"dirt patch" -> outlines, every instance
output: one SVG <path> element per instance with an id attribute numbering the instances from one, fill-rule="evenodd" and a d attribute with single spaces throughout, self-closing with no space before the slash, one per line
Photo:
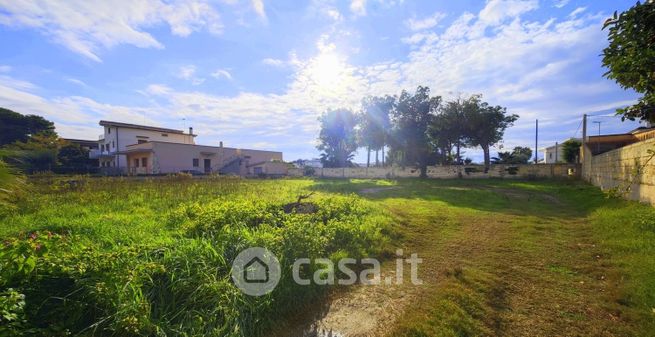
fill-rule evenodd
<path id="1" fill-rule="evenodd" d="M 358 192 L 361 194 L 374 194 L 382 192 L 391 190 L 400 189 L 400 187 L 396 186 L 391 186 L 389 187 L 379 187 L 363 189 Z"/>

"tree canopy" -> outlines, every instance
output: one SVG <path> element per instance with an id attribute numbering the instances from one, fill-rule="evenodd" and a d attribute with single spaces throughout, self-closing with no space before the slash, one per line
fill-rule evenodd
<path id="1" fill-rule="evenodd" d="M 6 145 L 16 142 L 27 142 L 31 135 L 44 134 L 55 135 L 53 123 L 40 116 L 34 115 L 23 115 L 17 112 L 4 108 L 0 108 L 0 146 Z"/>
<path id="2" fill-rule="evenodd" d="M 496 164 L 528 164 L 532 157 L 533 151 L 528 147 L 521 147 L 519 146 L 514 148 L 511 152 L 507 151 L 503 152 L 499 152 L 497 157 L 492 158 L 492 162 Z"/>
<path id="3" fill-rule="evenodd" d="M 367 161 L 367 166 L 370 166 L 370 150 L 376 151 L 376 166 L 378 163 L 378 152 L 383 148 L 386 143 L 391 127 L 390 115 L 395 105 L 395 97 L 391 96 L 377 97 L 371 96 L 363 99 L 362 104 L 362 108 L 360 120 L 359 139 L 360 146 L 366 147 L 368 152 Z"/>
<path id="4" fill-rule="evenodd" d="M 479 146 L 483 149 L 485 169 L 488 169 L 490 162 L 490 147 L 501 141 L 504 135 L 505 130 L 512 125 L 518 119 L 518 115 L 512 114 L 508 116 L 506 108 L 499 106 L 492 106 L 481 100 L 481 95 L 475 95 L 470 98 L 467 103 L 467 107 L 465 110 L 469 131 L 467 137 L 471 145 L 475 146 Z"/>
<path id="5" fill-rule="evenodd" d="M 395 108 L 392 114 L 393 130 L 390 144 L 391 148 L 390 152 L 393 156 L 394 161 L 403 165 L 416 165 L 421 171 L 421 177 L 427 176 L 427 170 L 432 152 L 428 135 L 428 129 L 441 103 L 441 96 L 430 97 L 430 88 L 419 86 L 413 95 L 406 91 L 402 91 L 397 100 Z"/>
<path id="6" fill-rule="evenodd" d="M 441 96 L 431 96 L 429 87 L 419 86 L 413 94 L 403 90 L 399 96 L 367 97 L 362 100 L 361 112 L 356 115 L 349 109 L 328 110 L 319 118 L 321 126 L 318 149 L 322 151 L 321 157 L 325 167 L 342 167 L 349 166 L 357 148 L 364 147 L 368 150 L 367 167 L 370 163 L 370 151 L 389 148 L 385 162 L 403 166 L 412 166 L 421 169 L 421 176 L 426 177 L 427 165 L 442 164 L 471 164 L 471 159 L 462 160 L 462 148 L 479 146 L 483 149 L 486 167 L 490 164 L 489 148 L 502 140 L 505 130 L 517 120 L 518 115 L 508 114 L 505 107 L 493 106 L 483 101 L 481 95 L 475 95 L 465 98 L 460 98 L 442 103 Z M 528 161 L 532 153 L 531 149 L 517 147 L 515 151 L 506 155 L 512 162 L 521 163 Z"/>
<path id="7" fill-rule="evenodd" d="M 564 142 L 562 152 L 563 150 L 563 157 L 567 163 L 576 163 L 579 156 L 580 150 L 582 143 L 577 140 L 571 139 Z"/>
<path id="8" fill-rule="evenodd" d="M 358 146 L 356 136 L 357 135 L 356 128 L 358 122 L 356 116 L 351 110 L 345 109 L 339 109 L 333 110 L 329 109 L 319 119 L 321 127 L 319 138 L 319 144 L 317 148 L 322 151 L 321 160 L 325 167 L 345 167 L 349 165 Z"/>
<path id="9" fill-rule="evenodd" d="M 647 120 L 655 123 L 655 3 L 651 1 L 643 3 L 637 2 L 635 6 L 619 14 L 617 12 L 605 22 L 603 29 L 608 28 L 609 45 L 603 50 L 603 65 L 609 69 L 605 76 L 616 81 L 623 89 L 633 89 L 643 95 L 638 103 L 617 111 L 623 119 L 636 120 Z"/>

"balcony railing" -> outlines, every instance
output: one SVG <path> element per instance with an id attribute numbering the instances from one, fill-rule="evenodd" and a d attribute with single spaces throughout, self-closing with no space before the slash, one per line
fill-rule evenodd
<path id="1" fill-rule="evenodd" d="M 111 156 L 115 155 L 115 152 L 106 151 L 102 151 L 98 149 L 91 149 L 89 152 L 89 158 L 94 159 L 96 159 L 107 156 Z"/>

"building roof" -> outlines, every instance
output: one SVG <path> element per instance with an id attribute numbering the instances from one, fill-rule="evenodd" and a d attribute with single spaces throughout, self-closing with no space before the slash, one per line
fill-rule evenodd
<path id="1" fill-rule="evenodd" d="M 74 144 L 79 144 L 85 146 L 89 146 L 93 147 L 93 146 L 97 147 L 98 145 L 98 141 L 96 140 L 72 139 L 74 138 L 61 138 L 64 140 Z"/>
<path id="2" fill-rule="evenodd" d="M 254 149 L 238 148 L 218 146 L 207 145 L 195 144 L 189 144 L 172 142 L 158 141 L 148 141 L 143 143 L 137 144 L 131 144 L 126 146 L 127 150 L 128 151 L 135 148 L 147 146 L 146 144 L 151 144 L 155 143 L 171 145 L 182 146 L 202 147 L 206 148 L 219 149 L 223 149 L 239 151 L 256 151 L 265 152 L 278 153 L 283 154 L 279 151 L 262 150 Z"/>
<path id="3" fill-rule="evenodd" d="M 110 126 L 127 128 L 136 129 L 146 130 L 159 132 L 179 134 L 184 134 L 184 130 L 180 130 L 158 127 L 150 126 L 134 124 L 102 120 L 98 123 L 102 126 Z M 196 136 L 195 134 L 191 134 L 191 136 Z"/>
<path id="4" fill-rule="evenodd" d="M 581 138 L 577 138 L 571 137 L 561 142 L 557 143 L 557 146 L 561 147 L 566 142 L 572 140 L 581 142 L 582 140 Z M 539 151 L 547 151 L 556 147 L 556 145 L 551 145 L 551 146 L 540 148 Z"/>

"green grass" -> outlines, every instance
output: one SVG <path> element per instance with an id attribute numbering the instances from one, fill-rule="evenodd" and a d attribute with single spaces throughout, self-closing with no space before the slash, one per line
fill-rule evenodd
<path id="1" fill-rule="evenodd" d="M 33 177 L 28 193 L 23 193 L 10 214 L 0 218 L 0 238 L 5 242 L 0 253 L 0 333 L 51 336 L 264 336 L 269 328 L 304 310 L 310 304 L 324 300 L 325 287 L 300 287 L 291 282 L 288 271 L 274 292 L 259 298 L 246 297 L 235 288 L 229 276 L 230 262 L 241 249 L 251 246 L 265 246 L 277 254 L 287 272 L 296 257 L 386 256 L 396 245 L 417 253 L 426 261 L 420 272 L 427 285 L 415 289 L 414 298 L 387 331 L 390 336 L 599 335 L 607 331 L 614 335 L 648 335 L 655 330 L 655 209 L 638 203 L 606 198 L 598 189 L 579 182 L 563 181 L 368 179 L 281 180 L 201 179 L 177 178 L 133 180 Z M 318 214 L 286 214 L 283 206 L 310 192 L 316 193 L 307 200 L 318 205 Z"/>
<path id="2" fill-rule="evenodd" d="M 58 180 L 37 182 L 30 197 L 22 201 L 17 212 L 3 219 L 0 235 L 5 241 L 0 254 L 0 311 L 2 308 L 0 335 L 21 333 L 46 336 L 86 335 L 105 336 L 259 336 L 276 323 L 275 317 L 299 310 L 325 293 L 325 287 L 296 285 L 287 271 L 274 292 L 261 297 L 250 297 L 241 293 L 230 279 L 231 262 L 242 249 L 256 246 L 265 247 L 277 255 L 283 270 L 288 271 L 296 258 L 335 257 L 345 255 L 356 258 L 381 255 L 388 246 L 386 233 L 391 219 L 379 206 L 355 196 L 318 193 L 308 200 L 316 205 L 318 212 L 309 214 L 285 213 L 283 205 L 295 201 L 313 182 L 305 180 L 273 181 L 250 181 L 235 179 L 214 179 L 200 180 L 181 178 L 154 179 L 141 181 L 114 179 L 82 179 L 72 184 Z M 305 270 L 310 276 L 317 266 Z"/>

